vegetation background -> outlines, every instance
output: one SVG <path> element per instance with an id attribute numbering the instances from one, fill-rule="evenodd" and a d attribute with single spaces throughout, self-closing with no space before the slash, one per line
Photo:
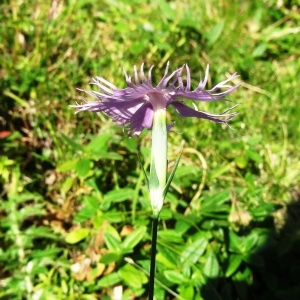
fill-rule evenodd
<path id="1" fill-rule="evenodd" d="M 300 299 L 300 186 L 299 137 L 300 19 L 299 0 L 211 0 L 207 1 L 75 0 L 30 1 L 20 0 L 2 0 L 0 5 L 0 219 L 0 299 L 116 299 L 146 299 L 150 250 L 151 208 L 136 153 L 140 152 L 147 168 L 148 164 L 150 133 L 145 131 L 139 138 L 130 138 L 106 116 L 89 113 L 75 114 L 69 106 L 82 99 L 76 87 L 89 89 L 88 82 L 92 76 L 102 76 L 120 87 L 124 87 L 123 66 L 130 74 L 135 64 L 155 65 L 154 74 L 156 82 L 162 76 L 166 62 L 170 61 L 172 70 L 188 62 L 195 85 L 209 62 L 210 66 L 210 87 L 234 72 L 240 73 L 241 87 L 229 99 L 238 104 L 239 116 L 231 122 L 232 130 L 204 120 L 178 118 L 171 110 L 169 118 L 176 121 L 175 132 L 169 133 L 169 158 L 170 170 L 184 142 L 182 159 L 162 212 L 158 241 L 156 299 L 243 299 Z M 201 104 L 199 108 L 213 112 L 225 110 L 224 102 L 208 105 Z"/>

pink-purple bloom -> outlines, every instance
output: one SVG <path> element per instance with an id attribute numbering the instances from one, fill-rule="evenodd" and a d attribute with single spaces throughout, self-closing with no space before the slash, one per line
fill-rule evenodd
<path id="1" fill-rule="evenodd" d="M 77 112 L 86 110 L 94 112 L 103 112 L 113 119 L 117 123 L 128 129 L 129 134 L 139 135 L 144 128 L 151 129 L 153 121 L 154 112 L 159 109 L 166 109 L 169 105 L 173 106 L 179 115 L 183 117 L 194 117 L 207 119 L 220 124 L 225 124 L 234 117 L 238 113 L 230 112 L 236 105 L 219 114 L 213 114 L 197 110 L 196 105 L 193 108 L 183 103 L 184 99 L 207 102 L 222 100 L 226 100 L 226 96 L 235 90 L 240 85 L 230 85 L 228 82 L 239 76 L 235 73 L 209 90 L 204 90 L 209 74 L 209 67 L 207 66 L 204 80 L 200 80 L 198 86 L 193 90 L 191 90 L 191 79 L 189 67 L 185 64 L 168 75 L 169 63 L 168 63 L 163 77 L 157 85 L 153 87 L 152 80 L 152 72 L 153 66 L 149 69 L 147 78 L 144 73 L 144 65 L 142 64 L 139 73 L 134 66 L 134 80 L 125 73 L 125 77 L 128 87 L 121 89 L 101 77 L 96 77 L 92 79 L 91 83 L 97 86 L 100 91 L 94 91 L 80 90 L 98 99 L 98 101 L 88 102 L 74 106 L 78 108 Z M 183 70 L 187 74 L 185 83 L 182 78 Z"/>

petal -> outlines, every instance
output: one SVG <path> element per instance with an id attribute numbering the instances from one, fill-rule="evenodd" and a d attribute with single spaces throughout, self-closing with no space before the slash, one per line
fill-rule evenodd
<path id="1" fill-rule="evenodd" d="M 134 71 L 135 83 L 136 85 L 139 84 L 138 74 L 136 66 L 134 66 Z"/>
<path id="2" fill-rule="evenodd" d="M 198 86 L 194 91 L 196 92 L 197 91 L 202 91 L 206 85 L 208 80 L 209 72 L 209 65 L 207 65 L 205 73 L 205 77 L 203 82 L 201 79 L 201 75 L 200 77 L 200 80 Z"/>
<path id="3" fill-rule="evenodd" d="M 109 116 L 113 118 L 117 118 L 116 117 L 120 120 L 126 121 L 126 122 L 131 119 L 131 118 L 140 108 L 143 105 L 144 101 L 138 100 L 134 101 L 120 102 L 101 102 L 102 104 L 102 111 L 106 113 Z"/>
<path id="4" fill-rule="evenodd" d="M 195 90 L 191 91 L 191 76 L 189 67 L 185 64 L 168 75 L 169 69 L 169 63 L 168 61 L 163 77 L 156 86 L 152 86 L 152 74 L 153 66 L 151 66 L 146 77 L 144 71 L 144 64 L 142 64 L 139 70 L 134 65 L 133 72 L 133 77 L 129 77 L 124 69 L 125 78 L 128 88 L 120 89 L 100 76 L 93 78 L 91 83 L 98 87 L 100 91 L 94 91 L 80 90 L 87 94 L 98 99 L 100 101 L 88 102 L 81 104 L 76 103 L 77 112 L 88 110 L 95 112 L 102 112 L 106 114 L 116 122 L 129 129 L 129 133 L 138 134 L 145 128 L 151 129 L 153 120 L 153 111 L 158 107 L 165 107 L 172 104 L 180 116 L 187 117 L 194 117 L 206 119 L 219 123 L 225 123 L 234 117 L 237 113 L 227 113 L 228 110 L 221 114 L 212 114 L 199 111 L 195 105 L 195 110 L 181 102 L 178 98 L 184 98 L 190 100 L 208 102 L 220 100 L 228 101 L 224 98 L 240 85 L 231 85 L 227 83 L 238 76 L 234 73 L 229 78 L 219 83 L 210 90 L 204 90 L 208 80 L 209 70 L 209 66 L 206 68 L 204 81 L 200 78 L 199 83 Z M 186 83 L 182 78 L 182 71 L 186 71 Z M 226 90 L 218 92 L 221 88 Z"/>
<path id="5" fill-rule="evenodd" d="M 176 74 L 180 73 L 183 67 L 180 68 L 174 71 L 167 77 L 169 65 L 169 63 L 168 61 L 164 76 L 163 77 L 157 86 L 158 89 L 163 89 L 167 84 L 170 79 Z"/>
<path id="6" fill-rule="evenodd" d="M 186 91 L 190 91 L 191 86 L 191 82 L 190 71 L 188 66 L 186 63 L 186 76 L 187 78 Z"/>
<path id="7" fill-rule="evenodd" d="M 232 75 L 227 79 L 219 83 L 216 86 L 215 85 L 211 91 L 217 90 L 221 88 L 232 88 L 232 86 L 230 85 L 226 85 L 226 83 L 234 79 L 235 78 L 236 78 L 240 76 L 236 74 L 238 73 L 235 73 Z M 239 86 L 234 87 L 236 88 Z"/>
<path id="8" fill-rule="evenodd" d="M 225 123 L 231 119 L 237 114 L 235 113 L 223 114 L 217 115 L 219 114 L 212 114 L 200 111 L 193 109 L 179 101 L 175 101 L 170 104 L 174 107 L 178 114 L 184 117 L 194 117 L 206 119 L 213 121 L 220 124 Z"/>
<path id="9" fill-rule="evenodd" d="M 153 110 L 152 106 L 148 103 L 146 103 L 137 110 L 132 116 L 129 121 L 128 129 L 129 127 L 131 133 L 135 135 L 139 135 L 144 128 L 150 129 L 152 128 L 153 118 Z"/>
<path id="10" fill-rule="evenodd" d="M 142 63 L 140 69 L 140 73 L 142 81 L 143 84 L 147 83 L 146 82 L 144 71 L 144 63 Z"/>
<path id="11" fill-rule="evenodd" d="M 154 66 L 153 64 L 148 71 L 148 85 L 151 86 L 152 86 L 152 70 Z"/>
<path id="12" fill-rule="evenodd" d="M 172 98 L 174 99 L 183 98 L 187 99 L 192 100 L 207 102 L 215 101 L 220 100 L 227 100 L 223 97 L 228 94 L 230 93 L 228 92 L 229 93 L 224 92 L 220 94 L 212 94 L 208 91 L 201 91 L 197 92 L 193 91 L 184 91 L 182 90 L 175 93 Z"/>
<path id="13" fill-rule="evenodd" d="M 109 92 L 107 93 L 112 93 L 112 89 L 113 90 L 117 89 L 117 87 L 108 81 L 101 77 L 96 77 L 91 79 L 93 80 L 89 83 L 97 85 L 101 90 L 105 90 Z M 101 82 L 107 85 L 110 89 L 109 89 L 102 84 L 99 82 Z"/>
<path id="14" fill-rule="evenodd" d="M 89 102 L 79 105 L 75 106 L 78 108 L 77 112 L 82 111 L 88 110 L 94 112 L 103 112 L 114 119 L 116 119 L 117 118 L 119 122 L 127 122 L 132 116 L 135 112 L 139 110 L 139 108 L 143 105 L 144 101 L 140 99 L 139 99 L 135 101 L 125 101 L 121 102 L 113 101 L 107 102 L 97 101 Z"/>

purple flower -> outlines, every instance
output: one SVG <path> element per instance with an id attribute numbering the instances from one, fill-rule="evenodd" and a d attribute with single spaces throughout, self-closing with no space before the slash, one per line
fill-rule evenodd
<path id="1" fill-rule="evenodd" d="M 92 79 L 91 84 L 95 84 L 99 88 L 100 92 L 94 91 L 81 90 L 99 100 L 73 106 L 78 108 L 77 112 L 86 110 L 94 112 L 103 112 L 113 119 L 117 123 L 128 129 L 130 134 L 140 134 L 144 128 L 151 129 L 152 125 L 154 112 L 159 109 L 165 109 L 169 105 L 173 106 L 179 115 L 183 117 L 196 117 L 210 120 L 220 124 L 225 124 L 234 117 L 238 113 L 227 113 L 236 106 L 234 106 L 220 114 L 215 114 L 199 111 L 196 107 L 192 108 L 183 103 L 182 98 L 197 101 L 201 101 L 208 102 L 222 100 L 226 100 L 225 97 L 236 89 L 240 85 L 230 85 L 227 83 L 239 75 L 235 73 L 209 90 L 204 90 L 209 74 L 209 68 L 207 65 L 204 81 L 200 80 L 198 86 L 193 90 L 191 90 L 191 79 L 189 67 L 185 65 L 168 75 L 169 63 L 168 63 L 163 77 L 159 83 L 154 87 L 152 83 L 152 72 L 153 66 L 149 69 L 147 78 L 144 73 L 144 64 L 141 65 L 140 72 L 134 66 L 134 80 L 125 73 L 125 77 L 128 88 L 120 89 L 101 77 L 96 77 Z M 183 82 L 182 73 L 185 69 L 186 76 L 186 82 Z M 221 89 L 226 89 L 223 91 L 218 91 Z"/>

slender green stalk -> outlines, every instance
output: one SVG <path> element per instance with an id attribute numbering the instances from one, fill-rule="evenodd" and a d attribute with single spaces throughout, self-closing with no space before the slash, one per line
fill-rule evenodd
<path id="1" fill-rule="evenodd" d="M 154 111 L 154 116 L 152 130 L 151 162 L 150 168 L 149 189 L 150 199 L 153 213 L 152 234 L 152 244 L 150 266 L 149 291 L 149 300 L 153 300 L 154 294 L 155 271 L 156 257 L 157 233 L 158 227 L 159 213 L 162 208 L 164 199 L 164 192 L 166 184 L 167 170 L 167 138 L 166 115 L 166 111 L 165 107 L 156 107 Z M 155 103 L 160 103 L 157 98 Z"/>
<path id="2" fill-rule="evenodd" d="M 149 293 L 148 300 L 153 300 L 154 294 L 154 283 L 155 279 L 156 261 L 156 255 L 157 235 L 158 227 L 159 215 L 157 214 L 153 214 L 152 229 L 152 245 L 151 250 L 150 269 L 149 288 Z"/>
<path id="3" fill-rule="evenodd" d="M 167 139 L 166 116 L 166 109 L 160 109 L 156 111 L 155 110 L 154 115 L 152 131 L 151 159 L 150 171 L 149 186 L 150 197 L 153 214 L 158 214 L 162 208 L 164 199 L 163 194 L 165 187 L 166 183 L 167 171 Z"/>

